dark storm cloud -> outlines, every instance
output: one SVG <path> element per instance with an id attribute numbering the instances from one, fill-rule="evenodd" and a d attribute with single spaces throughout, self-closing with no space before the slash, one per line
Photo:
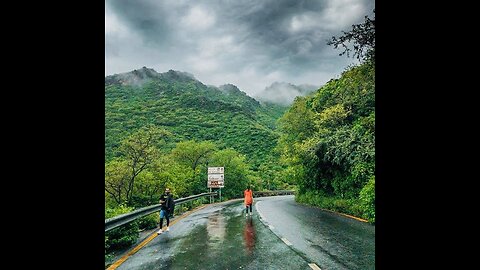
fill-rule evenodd
<path id="1" fill-rule="evenodd" d="M 272 0 L 261 1 L 255 0 L 212 0 L 185 1 L 181 0 L 138 0 L 134 1 L 118 0 L 106 0 L 106 56 L 105 75 L 120 73 L 147 66 L 162 72 L 172 69 L 189 72 L 206 84 L 220 85 L 231 82 L 250 95 L 259 95 L 265 87 L 276 81 L 285 81 L 297 84 L 306 84 L 320 85 L 342 72 L 354 60 L 338 56 L 339 52 L 325 44 L 328 39 L 350 29 L 352 24 L 362 22 L 365 15 L 371 15 L 375 3 L 370 0 L 336 0 L 314 1 Z"/>
<path id="2" fill-rule="evenodd" d="M 114 0 L 112 1 L 107 1 L 107 8 L 111 8 L 112 10 L 132 31 L 137 32 L 142 36 L 145 41 L 150 42 L 152 41 L 157 42 L 168 39 L 173 29 L 168 26 L 167 16 L 168 12 L 167 7 L 157 4 L 162 1 L 150 1 Z"/>

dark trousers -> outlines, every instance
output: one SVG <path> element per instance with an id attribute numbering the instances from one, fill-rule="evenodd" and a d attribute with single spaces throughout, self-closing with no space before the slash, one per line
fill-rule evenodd
<path id="1" fill-rule="evenodd" d="M 166 224 L 168 228 L 169 225 L 169 217 L 168 216 L 164 217 L 166 218 Z M 164 227 L 163 226 L 163 218 L 160 218 L 160 228 Z"/>
<path id="2" fill-rule="evenodd" d="M 247 206 L 246 204 L 246 213 L 248 213 L 248 209 L 250 209 L 250 214 L 252 211 L 252 204 L 248 204 Z"/>

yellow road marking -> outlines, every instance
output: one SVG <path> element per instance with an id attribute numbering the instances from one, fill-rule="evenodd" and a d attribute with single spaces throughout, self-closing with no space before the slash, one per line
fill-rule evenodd
<path id="1" fill-rule="evenodd" d="M 338 212 L 333 211 L 331 210 L 320 208 L 321 209 L 325 211 L 326 211 L 337 214 L 345 216 L 351 218 L 355 219 L 359 221 L 366 222 L 368 222 L 368 220 L 367 220 L 353 216 L 346 214 Z"/>
<path id="2" fill-rule="evenodd" d="M 281 239 L 286 245 L 291 246 L 293 245 L 285 238 L 283 236 Z"/>
<path id="3" fill-rule="evenodd" d="M 129 252 L 123 256 L 113 264 L 109 267 L 108 266 L 107 270 L 113 270 L 117 268 L 131 256 L 151 241 L 156 237 L 158 236 L 156 230 L 155 232 L 143 241 L 137 246 Z M 177 219 L 173 220 L 170 224 L 170 226 L 174 225 L 175 223 L 184 218 L 195 212 L 196 212 L 204 208 L 209 205 L 204 205 L 194 210 L 193 210 L 189 213 L 181 216 Z M 165 225 L 162 229 L 166 229 Z"/>

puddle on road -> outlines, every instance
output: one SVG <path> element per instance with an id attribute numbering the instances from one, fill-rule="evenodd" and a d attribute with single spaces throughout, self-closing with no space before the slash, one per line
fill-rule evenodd
<path id="1" fill-rule="evenodd" d="M 239 207 L 227 207 L 208 214 L 206 224 L 196 226 L 187 237 L 183 239 L 175 249 L 175 255 L 168 264 L 171 269 L 188 269 L 195 265 L 195 269 L 230 269 L 235 265 L 239 266 L 246 265 L 255 258 L 251 255 L 255 252 L 256 234 L 255 223 L 251 217 L 245 218 L 242 213 L 242 207 L 239 203 Z"/>
<path id="2" fill-rule="evenodd" d="M 253 217 L 245 218 L 243 210 L 243 204 L 239 203 L 199 214 L 192 222 L 200 222 L 186 235 L 166 254 L 149 263 L 145 263 L 141 269 L 206 269 L 210 270 L 223 269 L 307 269 L 308 265 L 265 227 L 258 219 L 255 212 Z"/>
<path id="3" fill-rule="evenodd" d="M 226 226 L 225 217 L 220 213 L 222 212 L 218 211 L 213 214 L 209 215 L 206 227 L 208 237 L 208 241 L 207 242 L 209 246 L 209 248 L 214 249 L 220 249 L 225 238 L 226 232 Z"/>
<path id="4" fill-rule="evenodd" d="M 254 225 L 253 220 L 254 219 L 250 218 L 245 222 L 245 225 L 243 235 L 245 247 L 246 251 L 248 255 L 251 255 L 254 247 L 255 247 L 256 234 Z"/>

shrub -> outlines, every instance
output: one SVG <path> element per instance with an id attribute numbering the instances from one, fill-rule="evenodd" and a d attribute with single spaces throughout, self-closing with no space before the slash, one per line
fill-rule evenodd
<path id="1" fill-rule="evenodd" d="M 138 225 L 138 221 L 134 221 L 124 225 L 111 230 L 105 233 L 106 239 L 105 247 L 107 252 L 124 248 L 128 247 L 135 243 L 138 237 L 139 226 Z M 116 208 L 105 208 L 105 219 L 110 218 L 115 216 L 133 211 L 133 208 L 122 205 Z"/>
<path id="2" fill-rule="evenodd" d="M 350 207 L 350 206 L 349 202 L 345 199 L 337 199 L 332 201 L 333 207 L 332 211 L 333 210 L 337 212 L 344 213 L 349 213 Z"/>
<path id="3" fill-rule="evenodd" d="M 139 229 L 152 229 L 157 227 L 159 219 L 159 212 L 156 212 L 141 218 L 139 220 L 138 218 L 138 223 Z"/>
<path id="4" fill-rule="evenodd" d="M 375 176 L 372 176 L 365 186 L 362 189 L 360 193 L 360 205 L 363 211 L 363 217 L 367 219 L 370 223 L 375 223 Z"/>
<path id="5" fill-rule="evenodd" d="M 350 211 L 353 216 L 359 217 L 363 217 L 363 209 L 362 207 L 359 199 L 351 199 L 349 200 L 350 206 Z"/>
<path id="6" fill-rule="evenodd" d="M 143 195 L 141 194 L 134 194 L 133 196 L 132 194 L 131 202 L 128 204 L 130 205 L 136 208 L 136 209 L 152 205 L 158 203 L 160 196 L 158 195 L 152 197 Z"/>
<path id="7" fill-rule="evenodd" d="M 302 194 L 298 193 L 296 194 L 295 199 L 297 202 L 319 207 L 320 208 L 326 209 L 341 213 L 352 215 L 358 217 L 364 217 L 365 209 L 363 202 L 359 199 L 344 199 L 328 195 L 322 191 L 313 191 L 309 190 Z M 373 209 L 373 223 L 374 221 L 374 207 Z M 370 222 L 372 220 L 367 218 Z"/>
<path id="8" fill-rule="evenodd" d="M 109 250 L 108 238 L 105 234 L 105 261 L 106 261 L 110 260 L 112 256 L 110 255 L 112 254 L 108 254 L 107 251 L 108 250 Z"/>

